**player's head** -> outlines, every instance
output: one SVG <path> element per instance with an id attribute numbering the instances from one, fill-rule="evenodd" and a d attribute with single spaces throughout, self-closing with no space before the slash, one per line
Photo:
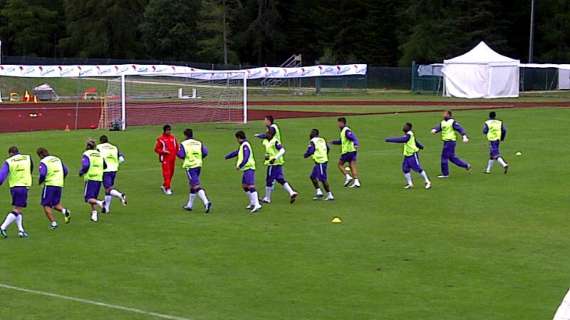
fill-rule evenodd
<path id="1" fill-rule="evenodd" d="M 271 130 L 267 130 L 265 134 L 267 139 L 267 140 L 271 140 L 275 135 L 275 131 Z"/>
<path id="2" fill-rule="evenodd" d="M 413 125 L 409 122 L 405 123 L 403 127 L 403 131 L 406 133 L 412 130 Z"/>
<path id="3" fill-rule="evenodd" d="M 172 129 L 171 125 L 167 124 L 163 126 L 163 133 L 166 134 L 170 134 Z"/>
<path id="4" fill-rule="evenodd" d="M 96 144 L 95 140 L 91 139 L 88 139 L 86 143 L 86 150 L 94 150 L 96 148 Z"/>
<path id="5" fill-rule="evenodd" d="M 492 111 L 489 113 L 489 118 L 491 119 L 495 119 L 496 117 L 496 112 Z"/>
<path id="6" fill-rule="evenodd" d="M 338 127 L 342 129 L 343 128 L 346 126 L 347 121 L 345 117 L 341 117 L 337 119 L 337 121 Z"/>
<path id="7" fill-rule="evenodd" d="M 443 116 L 445 119 L 449 119 L 452 118 L 452 111 L 448 110 L 446 110 L 445 112 L 444 110 Z"/>
<path id="8" fill-rule="evenodd" d="M 11 156 L 13 156 L 19 154 L 19 151 L 17 147 L 15 146 L 11 146 L 8 150 L 8 154 Z"/>
<path id="9" fill-rule="evenodd" d="M 239 142 L 241 142 L 247 139 L 246 138 L 245 132 L 240 130 L 235 133 L 235 136 L 238 141 Z"/>
<path id="10" fill-rule="evenodd" d="M 47 149 L 42 147 L 39 147 L 36 152 L 40 159 L 42 159 L 50 155 Z"/>
<path id="11" fill-rule="evenodd" d="M 317 129 L 312 129 L 310 133 L 310 139 L 312 139 L 319 136 L 319 130 Z"/>
<path id="12" fill-rule="evenodd" d="M 193 130 L 189 128 L 185 129 L 183 133 L 184 133 L 184 136 L 188 139 L 192 139 L 193 137 Z"/>
<path id="13" fill-rule="evenodd" d="M 268 126 L 272 125 L 274 123 L 274 119 L 272 115 L 266 115 L 264 119 L 265 124 Z"/>
<path id="14" fill-rule="evenodd" d="M 106 135 L 102 135 L 101 137 L 100 135 L 99 142 L 102 143 L 108 143 L 109 141 L 108 137 Z"/>

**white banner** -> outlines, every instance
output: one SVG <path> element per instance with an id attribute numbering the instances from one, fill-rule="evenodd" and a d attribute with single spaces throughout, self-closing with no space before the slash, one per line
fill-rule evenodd
<path id="1" fill-rule="evenodd" d="M 68 65 L 56 66 L 50 65 L 46 66 L 32 65 L 0 65 L 0 76 L 25 77 L 44 77 L 48 78 L 77 77 L 114 77 L 125 75 L 157 76 L 164 75 L 175 76 L 205 80 L 243 79 L 245 74 L 248 79 L 281 78 L 294 78 L 328 76 L 365 75 L 367 71 L 367 64 L 337 65 L 322 65 L 292 68 L 272 67 L 265 67 L 239 70 L 215 71 L 182 66 L 160 65 L 145 65 L 131 64 L 129 65 Z"/>

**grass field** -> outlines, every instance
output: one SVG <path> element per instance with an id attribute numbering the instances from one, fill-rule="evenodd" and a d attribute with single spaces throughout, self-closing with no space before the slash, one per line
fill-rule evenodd
<path id="1" fill-rule="evenodd" d="M 155 315 L 108 308 L 115 305 L 189 319 L 412 319 L 435 320 L 550 319 L 569 285 L 568 188 L 570 155 L 560 141 L 566 141 L 566 129 L 570 124 L 570 109 L 499 110 L 510 131 L 502 150 L 512 169 L 506 177 L 497 166 L 492 175 L 480 174 L 487 160 L 487 145 L 479 131 L 488 111 L 459 111 L 455 116 L 470 133 L 471 142 L 457 146 L 459 155 L 474 164 L 472 174 L 452 167 L 452 177 L 444 181 L 437 180 L 441 142 L 428 132 L 440 119 L 440 113 L 429 113 L 349 117 L 349 124 L 361 140 L 360 165 L 362 188 L 357 190 L 342 189 L 342 177 L 333 166 L 340 151 L 334 146 L 329 173 L 336 202 L 311 201 L 313 190 L 307 177 L 313 164 L 302 157 L 310 129 L 317 126 L 328 140 L 338 136 L 334 118 L 280 120 L 286 150 L 286 177 L 301 194 L 297 203 L 290 205 L 279 187 L 271 205 L 266 205 L 257 217 L 245 212 L 246 198 L 240 188 L 240 174 L 235 171 L 233 160 L 225 161 L 222 156 L 237 147 L 232 133 L 243 126 L 233 124 L 209 124 L 191 125 L 199 139 L 203 140 L 210 150 L 203 172 L 202 182 L 214 204 L 213 214 L 206 216 L 196 209 L 192 214 L 182 210 L 188 191 L 185 173 L 179 168 L 174 179 L 174 196 L 168 198 L 160 193 L 161 172 L 152 150 L 158 127 L 137 127 L 121 133 L 107 133 L 128 157 L 118 176 L 118 188 L 129 194 L 129 207 L 122 207 L 115 201 L 110 215 L 103 215 L 98 225 L 89 221 L 88 207 L 82 202 L 82 181 L 77 175 L 85 138 L 99 136 L 102 131 L 46 132 L 0 135 L 0 151 L 16 143 L 24 153 L 33 153 L 40 144 L 61 157 L 70 168 L 63 201 L 73 212 L 73 222 L 51 232 L 39 206 L 40 186 L 33 186 L 25 220 L 30 239 L 17 239 L 14 225 L 9 230 L 10 238 L 0 242 L 0 319 L 160 319 Z M 417 189 L 404 192 L 401 171 L 401 146 L 383 143 L 384 137 L 400 135 L 403 122 L 413 121 L 415 134 L 427 147 L 421 154 L 422 164 L 434 182 L 432 190 L 423 190 L 420 177 L 414 176 Z M 2 284 L 106 303 L 100 306 L 2 288 Z M 261 142 L 253 140 L 258 167 L 257 188 L 263 191 L 264 173 Z M 0 208 L 6 213 L 11 208 L 7 186 L 0 187 Z M 261 122 L 253 122 L 244 127 L 249 137 L 264 129 Z M 342 216 L 343 224 L 330 224 L 332 216 Z M 174 130 L 179 137 L 185 126 L 177 125 Z"/>

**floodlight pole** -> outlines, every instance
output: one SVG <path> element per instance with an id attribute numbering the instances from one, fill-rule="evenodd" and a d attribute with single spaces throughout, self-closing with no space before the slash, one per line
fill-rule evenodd
<path id="1" fill-rule="evenodd" d="M 247 124 L 248 120 L 248 110 L 247 83 L 248 77 L 247 72 L 244 72 L 243 83 L 243 123 L 246 124 Z"/>
<path id="2" fill-rule="evenodd" d="M 528 63 L 532 63 L 533 59 L 533 52 L 534 32 L 534 18 L 535 4 L 535 0 L 531 0 L 531 4 L 530 23 L 529 42 Z"/>

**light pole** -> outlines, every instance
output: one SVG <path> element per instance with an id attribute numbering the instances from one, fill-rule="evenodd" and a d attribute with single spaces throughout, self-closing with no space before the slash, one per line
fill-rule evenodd
<path id="1" fill-rule="evenodd" d="M 535 4 L 535 0 L 531 0 L 531 4 L 530 23 L 529 44 L 528 61 L 528 63 L 532 63 L 533 59 L 533 52 L 534 32 L 534 16 Z"/>

